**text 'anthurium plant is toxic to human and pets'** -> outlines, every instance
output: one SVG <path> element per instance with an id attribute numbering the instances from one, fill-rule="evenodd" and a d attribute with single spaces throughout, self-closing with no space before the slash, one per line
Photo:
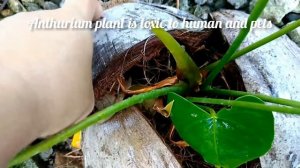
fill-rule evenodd
<path id="1" fill-rule="evenodd" d="M 263 95 L 237 91 L 213 88 L 211 85 L 213 81 L 227 63 L 295 29 L 300 26 L 300 20 L 295 21 L 278 31 L 238 51 L 238 49 L 250 30 L 251 21 L 256 21 L 267 4 L 268 0 L 258 0 L 247 21 L 247 27 L 240 30 L 240 32 L 220 61 L 198 68 L 188 54 L 172 36 L 164 30 L 159 28 L 153 28 L 152 31 L 164 44 L 169 50 L 176 62 L 178 83 L 173 86 L 166 87 L 135 95 L 128 98 L 93 114 L 84 120 L 41 142 L 25 149 L 17 155 L 14 159 L 10 161 L 9 167 L 20 163 L 39 153 L 47 150 L 53 146 L 65 140 L 81 130 L 99 122 L 103 122 L 109 119 L 118 112 L 126 108 L 142 103 L 146 100 L 157 98 L 161 96 L 167 95 L 168 99 L 168 103 L 166 110 L 170 113 L 170 117 L 176 129 L 181 137 L 196 151 L 201 154 L 206 161 L 216 167 L 223 167 L 227 168 L 236 167 L 248 161 L 263 155 L 270 149 L 274 138 L 274 120 L 272 112 L 278 112 L 292 114 L 300 114 L 300 102 Z M 238 97 L 234 100 L 219 99 L 206 97 L 181 97 L 187 93 L 195 91 L 208 94 Z M 208 72 L 208 76 L 204 78 L 201 74 L 203 71 Z M 211 107 L 218 107 L 216 110 Z"/>

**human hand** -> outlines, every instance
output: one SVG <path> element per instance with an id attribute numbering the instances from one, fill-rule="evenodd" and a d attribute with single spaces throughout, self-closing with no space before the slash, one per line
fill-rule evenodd
<path id="1" fill-rule="evenodd" d="M 92 38 L 92 34 L 90 30 L 40 30 L 30 31 L 30 24 L 38 18 L 41 20 L 48 20 L 52 18 L 58 21 L 61 20 L 65 21 L 74 19 L 79 20 L 94 20 L 100 17 L 102 10 L 97 0 L 66 0 L 64 7 L 56 10 L 20 13 L 5 19 L 0 22 L 0 86 L 2 92 L 0 96 L 0 133 L 2 137 L 2 141 L 0 144 L 0 166 L 17 152 L 34 140 L 39 137 L 50 135 L 57 132 L 62 129 L 81 119 L 91 112 L 94 106 L 94 98 L 92 84 L 92 77 L 91 66 L 93 47 Z"/>

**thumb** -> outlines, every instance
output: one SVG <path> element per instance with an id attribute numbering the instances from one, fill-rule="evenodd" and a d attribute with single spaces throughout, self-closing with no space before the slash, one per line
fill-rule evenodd
<path id="1" fill-rule="evenodd" d="M 74 16 L 78 16 L 79 14 L 79 17 L 85 20 L 97 20 L 101 17 L 103 10 L 101 5 L 99 1 L 97 0 L 66 0 L 64 5 L 63 8 L 66 9 L 71 12 Z"/>

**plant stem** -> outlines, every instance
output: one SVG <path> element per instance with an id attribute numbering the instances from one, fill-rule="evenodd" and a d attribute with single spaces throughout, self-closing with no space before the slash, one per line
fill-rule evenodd
<path id="1" fill-rule="evenodd" d="M 295 29 L 300 26 L 300 20 L 298 20 L 291 24 L 290 24 L 274 33 L 261 40 L 258 41 L 247 47 L 240 50 L 234 54 L 231 58 L 231 60 L 232 60 L 236 59 L 253 50 L 263 45 L 268 43 L 281 36 L 284 35 L 289 32 Z"/>
<path id="2" fill-rule="evenodd" d="M 217 76 L 224 66 L 226 64 L 230 61 L 230 59 L 232 56 L 240 46 L 244 39 L 245 39 L 251 28 L 251 25 L 252 21 L 256 21 L 258 17 L 259 17 L 266 5 L 268 1 L 269 0 L 258 0 L 247 21 L 247 25 L 246 28 L 241 29 L 236 39 L 235 39 L 230 47 L 217 65 L 212 71 L 207 78 L 204 83 L 202 87 L 203 88 L 205 88 L 212 84 L 212 83 L 216 76 Z"/>
<path id="3" fill-rule="evenodd" d="M 238 97 L 242 96 L 249 95 L 255 96 L 263 100 L 264 101 L 278 104 L 300 108 L 300 102 L 297 101 L 280 98 L 276 98 L 276 97 L 269 96 L 262 94 L 249 93 L 249 92 L 238 91 L 222 89 L 210 88 L 211 89 L 201 90 L 204 92 L 212 94 L 231 96 Z"/>
<path id="4" fill-rule="evenodd" d="M 219 99 L 209 98 L 203 98 L 191 97 L 186 99 L 188 100 L 195 103 L 213 104 L 220 105 L 224 105 L 235 106 L 249 109 L 258 110 L 262 110 L 278 112 L 292 114 L 300 114 L 300 108 L 289 107 L 274 105 L 268 105 L 256 103 L 242 101 L 230 100 Z"/>
<path id="5" fill-rule="evenodd" d="M 207 112 L 211 114 L 211 115 L 216 114 L 216 113 L 214 109 L 210 107 L 202 105 L 198 105 L 198 106 Z"/>
<path id="6" fill-rule="evenodd" d="M 274 33 L 252 44 L 236 52 L 230 59 L 230 61 L 232 61 L 244 55 L 245 54 L 250 52 L 280 37 L 295 29 L 300 26 L 300 20 L 298 20 L 288 25 Z M 202 68 L 201 69 L 201 70 L 210 71 L 216 67 L 220 61 L 217 61 Z"/>
<path id="7" fill-rule="evenodd" d="M 28 147 L 19 153 L 14 159 L 9 162 L 9 167 L 19 164 L 27 160 L 33 156 L 39 153 L 47 150 L 53 146 L 65 140 L 70 137 L 77 132 L 97 123 L 102 123 L 110 119 L 113 115 L 122 110 L 137 104 L 143 103 L 145 100 L 152 99 L 165 95 L 170 92 L 175 92 L 181 95 L 189 89 L 185 83 L 181 83 L 174 86 L 159 89 L 133 96 L 106 108 L 92 115 L 80 122 L 68 128 L 33 146 Z"/>
<path id="8" fill-rule="evenodd" d="M 172 36 L 172 35 L 165 31 L 164 29 L 160 28 L 151 28 L 152 32 L 158 37 L 167 48 L 170 52 L 175 60 L 176 64 L 176 74 L 181 74 L 180 76 L 176 75 L 179 77 L 183 76 L 183 79 L 187 79 L 191 87 L 195 87 L 200 85 L 202 81 L 202 77 L 201 77 L 200 73 L 197 73 L 199 70 L 196 64 L 185 50 Z"/>

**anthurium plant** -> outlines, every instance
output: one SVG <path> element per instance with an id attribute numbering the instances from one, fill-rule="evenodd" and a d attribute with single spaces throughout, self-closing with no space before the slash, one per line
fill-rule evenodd
<path id="1" fill-rule="evenodd" d="M 145 100 L 152 99 L 167 95 L 169 104 L 167 110 L 170 114 L 170 117 L 177 131 L 182 138 L 209 163 L 217 167 L 223 167 L 227 168 L 236 167 L 248 161 L 264 155 L 271 147 L 274 137 L 274 118 L 272 112 L 276 112 L 292 114 L 300 114 L 300 102 L 268 96 L 260 94 L 213 88 L 212 83 L 223 67 L 231 61 L 295 29 L 300 26 L 300 20 L 294 22 L 282 29 L 252 44 L 245 48 L 238 50 L 241 44 L 249 32 L 252 21 L 256 21 L 267 4 L 268 0 L 258 0 L 247 21 L 247 26 L 241 29 L 239 34 L 222 58 L 218 61 L 204 67 L 198 68 L 189 55 L 169 33 L 160 28 L 153 28 L 152 31 L 164 44 L 176 61 L 178 83 L 172 86 L 162 88 L 132 96 L 95 113 L 82 121 L 39 143 L 29 147 L 20 152 L 15 158 L 10 161 L 10 166 L 19 164 L 37 154 L 46 150 L 70 137 L 76 133 L 94 124 L 106 121 L 115 114 L 124 109 L 144 102 Z M 195 91 L 217 95 L 236 97 L 236 100 L 230 100 L 206 97 L 182 97 L 188 92 L 197 92 Z M 208 71 L 208 76 L 204 78 L 201 74 Z M 217 105 L 219 109 L 214 109 L 210 105 Z"/>

